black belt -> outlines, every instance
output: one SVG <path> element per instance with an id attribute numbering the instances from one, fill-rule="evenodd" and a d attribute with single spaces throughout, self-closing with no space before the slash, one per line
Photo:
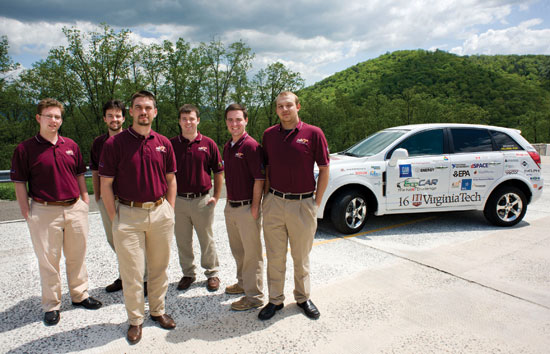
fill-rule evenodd
<path id="1" fill-rule="evenodd" d="M 48 206 L 46 205 L 57 206 L 70 206 L 75 204 L 79 199 L 79 197 L 67 200 L 61 201 L 47 201 L 39 199 L 33 197 L 32 199 L 36 202 Z"/>
<path id="2" fill-rule="evenodd" d="M 295 200 L 300 200 L 309 198 L 313 197 L 314 193 L 312 192 L 300 194 L 287 193 L 283 193 L 270 188 L 269 192 L 279 197 L 284 199 Z"/>
<path id="3" fill-rule="evenodd" d="M 228 201 L 230 206 L 234 208 L 243 206 L 248 205 L 250 205 L 252 202 L 252 200 L 244 200 L 242 201 Z"/>
<path id="4" fill-rule="evenodd" d="M 146 209 L 151 209 L 158 206 L 162 204 L 165 198 L 164 196 L 155 201 L 147 202 L 138 202 L 125 200 L 121 198 L 118 198 L 119 203 L 132 207 L 134 207 Z"/>
<path id="5" fill-rule="evenodd" d="M 193 199 L 196 198 L 201 197 L 208 194 L 208 191 L 200 193 L 178 193 L 178 196 L 189 199 Z"/>

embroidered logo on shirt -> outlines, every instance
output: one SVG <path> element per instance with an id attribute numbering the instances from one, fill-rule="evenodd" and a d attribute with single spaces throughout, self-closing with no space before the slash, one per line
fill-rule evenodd
<path id="1" fill-rule="evenodd" d="M 200 151 L 207 152 L 208 150 L 209 149 L 205 146 L 200 146 L 199 148 L 198 146 L 198 151 Z"/>
<path id="2" fill-rule="evenodd" d="M 300 144 L 307 145 L 308 145 L 308 141 L 309 143 L 308 139 L 302 138 L 298 139 L 295 141 Z"/>
<path id="3" fill-rule="evenodd" d="M 244 154 L 240 152 L 236 152 L 238 153 L 235 153 L 235 157 L 241 159 L 244 157 Z"/>
<path id="4" fill-rule="evenodd" d="M 66 153 L 67 155 L 74 156 L 74 154 L 73 150 L 67 150 Z"/>
<path id="5" fill-rule="evenodd" d="M 164 146 L 157 146 L 156 149 L 157 152 L 161 152 L 165 153 L 166 151 L 166 147 Z"/>

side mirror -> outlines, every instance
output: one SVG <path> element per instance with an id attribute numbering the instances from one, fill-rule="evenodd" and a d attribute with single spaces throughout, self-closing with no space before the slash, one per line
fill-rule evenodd
<path id="1" fill-rule="evenodd" d="M 397 165 L 398 160 L 406 159 L 409 157 L 408 152 L 406 149 L 400 148 L 394 151 L 391 157 L 389 162 L 389 166 L 394 167 Z"/>

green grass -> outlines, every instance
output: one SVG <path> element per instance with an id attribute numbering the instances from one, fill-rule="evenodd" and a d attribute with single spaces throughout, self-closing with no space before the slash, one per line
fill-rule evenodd
<path id="1" fill-rule="evenodd" d="M 5 183 L 0 183 L 0 200 L 9 200 L 13 201 L 16 200 L 15 191 L 13 184 L 13 182 L 7 182 Z M 88 192 L 90 195 L 93 194 L 92 178 L 86 178 L 86 183 Z"/>

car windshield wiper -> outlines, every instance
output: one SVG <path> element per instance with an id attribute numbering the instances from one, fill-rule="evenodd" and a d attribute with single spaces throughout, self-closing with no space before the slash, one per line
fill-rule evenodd
<path id="1" fill-rule="evenodd" d="M 346 151 L 338 153 L 341 154 L 348 156 L 356 157 L 360 157 L 359 155 L 349 152 Z"/>

